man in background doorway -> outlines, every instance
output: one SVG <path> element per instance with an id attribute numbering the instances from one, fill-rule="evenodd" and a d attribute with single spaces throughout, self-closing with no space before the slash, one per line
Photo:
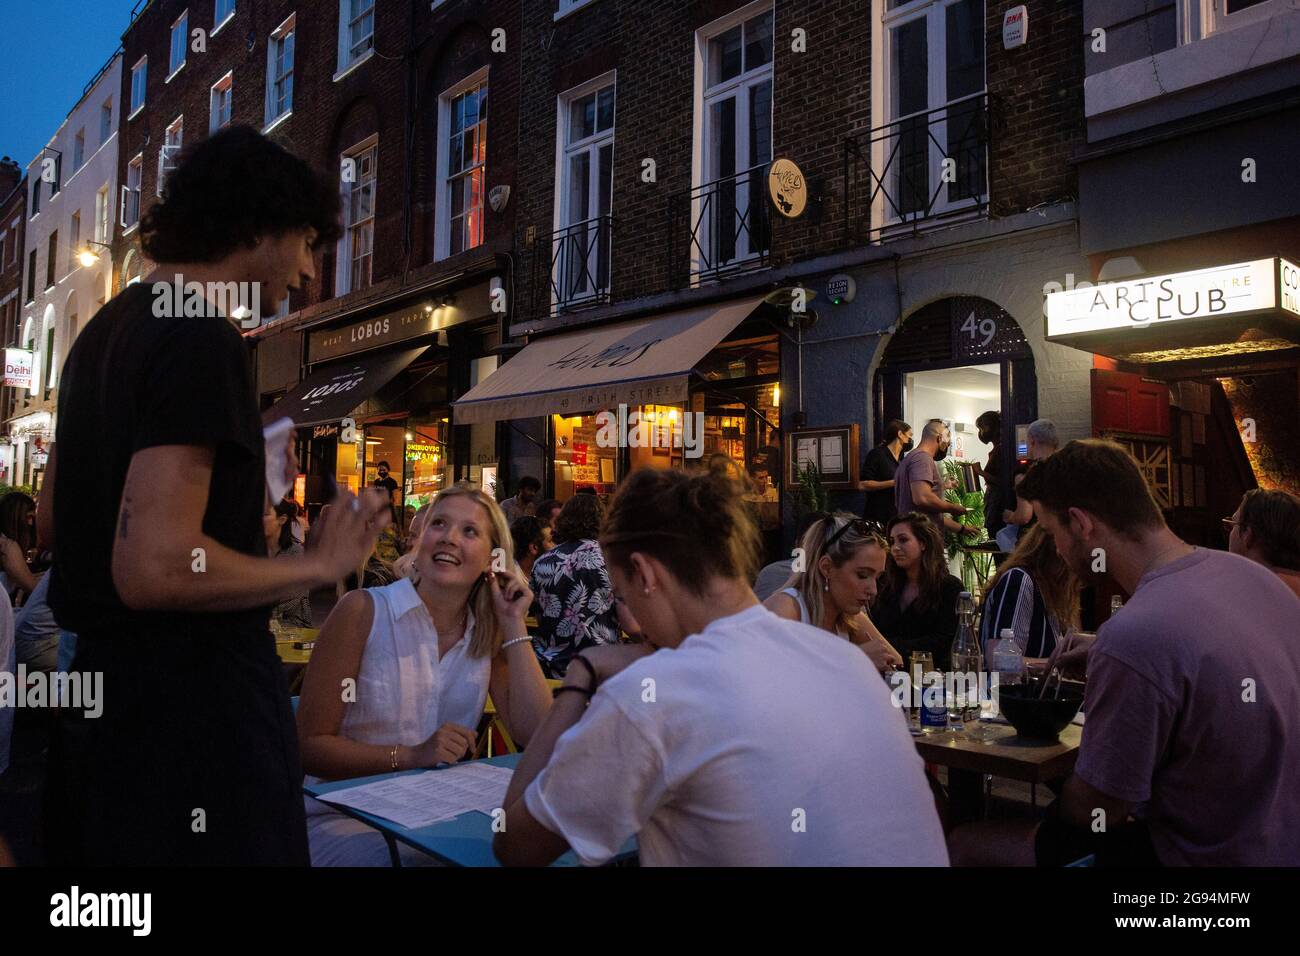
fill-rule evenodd
<path id="1" fill-rule="evenodd" d="M 398 493 L 399 483 L 390 475 L 390 464 L 386 461 L 380 461 L 377 465 L 378 476 L 372 486 L 385 489 L 390 503 L 394 525 L 398 524 L 399 516 L 398 508 L 400 504 L 400 497 Z"/>
<path id="2" fill-rule="evenodd" d="M 1027 453 L 1028 463 L 1023 473 L 1016 476 L 1015 485 L 1019 485 L 1023 475 L 1056 452 L 1060 445 L 1057 429 L 1052 421 L 1045 419 L 1039 419 L 1028 425 L 1027 436 Z M 1013 492 L 1013 498 L 1002 516 L 1005 523 L 1022 527 L 1034 522 L 1034 512 L 1029 502 L 1018 498 Z"/>
<path id="3" fill-rule="evenodd" d="M 947 501 L 942 497 L 943 483 L 937 462 L 945 459 L 952 444 L 948 426 L 940 419 L 931 419 L 925 424 L 920 441 L 913 450 L 904 457 L 895 474 L 895 505 L 898 515 L 916 511 L 929 517 L 942 532 L 977 533 L 978 529 L 966 528 L 951 517 L 965 514 L 967 509 L 959 503 Z"/>
<path id="4" fill-rule="evenodd" d="M 533 514 L 533 504 L 541 489 L 541 483 L 537 478 L 526 475 L 520 479 L 518 490 L 516 495 L 501 502 L 501 507 L 508 522 L 512 524 L 520 517 Z"/>
<path id="5" fill-rule="evenodd" d="M 885 426 L 882 443 L 871 450 L 865 458 L 859 488 L 866 492 L 863 518 L 884 525 L 895 513 L 895 477 L 901 458 L 913 448 L 913 433 L 910 424 L 900 420 L 892 420 Z"/>

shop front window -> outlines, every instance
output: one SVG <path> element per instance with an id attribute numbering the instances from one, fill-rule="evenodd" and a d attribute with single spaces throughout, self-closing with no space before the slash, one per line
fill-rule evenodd
<path id="1" fill-rule="evenodd" d="M 565 501 L 584 487 L 592 488 L 601 496 L 610 495 L 618 478 L 617 474 L 619 449 L 615 443 L 599 441 L 601 423 L 594 414 L 568 417 L 553 415 L 554 437 L 554 493 L 557 500 Z"/>
<path id="2" fill-rule="evenodd" d="M 692 405 L 694 411 L 703 413 L 703 456 L 691 463 L 712 469 L 724 470 L 743 485 L 745 500 L 762 532 L 780 534 L 780 497 L 782 458 L 780 427 L 780 385 L 773 382 L 735 388 L 703 389 L 693 396 Z"/>
<path id="3" fill-rule="evenodd" d="M 405 455 L 406 464 L 403 485 L 403 501 L 405 508 L 417 510 L 432 500 L 433 496 L 450 484 L 449 452 L 450 428 L 448 417 L 436 417 L 426 422 L 408 425 L 406 436 Z"/>

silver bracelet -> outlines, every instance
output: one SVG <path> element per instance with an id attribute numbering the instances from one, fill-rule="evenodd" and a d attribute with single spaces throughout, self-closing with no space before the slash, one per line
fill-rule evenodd
<path id="1" fill-rule="evenodd" d="M 515 644 L 531 641 L 531 636 L 523 636 L 506 641 L 501 645 L 501 649 L 503 650 Z"/>

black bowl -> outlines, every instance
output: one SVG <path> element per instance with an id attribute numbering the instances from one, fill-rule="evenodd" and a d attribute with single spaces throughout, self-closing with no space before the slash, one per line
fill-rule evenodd
<path id="1" fill-rule="evenodd" d="M 1039 699 L 1040 683 L 1035 681 L 1026 684 L 997 687 L 1000 712 L 1022 737 L 1030 739 L 1056 740 L 1064 728 L 1069 725 L 1079 710 L 1083 701 L 1083 695 L 1067 685 L 1061 688 L 1059 698 L 1054 696 L 1056 689 L 1051 687 L 1043 699 Z"/>

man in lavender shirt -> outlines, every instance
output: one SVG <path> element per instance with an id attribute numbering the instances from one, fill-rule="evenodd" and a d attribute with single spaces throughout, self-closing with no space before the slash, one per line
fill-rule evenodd
<path id="1" fill-rule="evenodd" d="M 1000 834 L 957 831 L 952 840 L 955 862 L 1000 861 L 1057 865 L 1096 852 L 1099 863 L 1231 866 L 1300 864 L 1300 654 L 1300 600 L 1264 567 L 1236 555 L 1189 546 L 1169 530 L 1133 459 L 1120 445 L 1100 440 L 1073 441 L 1026 476 L 1017 493 L 1028 500 L 1066 562 L 1084 581 L 1106 572 L 1132 597 L 1119 613 L 1103 625 L 1087 659 L 1087 717 L 1075 771 L 1030 844 L 1006 827 Z"/>

